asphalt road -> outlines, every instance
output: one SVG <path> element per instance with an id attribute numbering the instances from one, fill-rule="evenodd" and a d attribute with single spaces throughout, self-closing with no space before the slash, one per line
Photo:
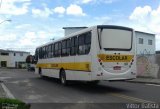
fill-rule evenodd
<path id="1" fill-rule="evenodd" d="M 51 78 L 41 78 L 33 72 L 29 72 L 25 70 L 7 69 L 0 69 L 0 79 L 4 81 L 4 84 L 9 90 L 14 97 L 23 101 L 27 103 L 31 103 L 32 107 L 31 109 L 53 109 L 49 107 L 54 107 L 55 108 L 74 109 L 76 108 L 81 109 L 85 108 L 90 109 L 96 109 L 103 108 L 108 109 L 106 108 L 125 109 L 123 108 L 130 109 L 136 109 L 136 106 L 142 107 L 141 104 L 146 103 L 160 103 L 160 86 L 156 86 L 152 85 L 138 83 L 122 82 L 113 82 L 103 81 L 101 82 L 97 85 L 93 86 L 80 82 L 73 82 L 68 86 L 64 86 L 60 84 L 58 80 Z M 159 107 L 153 108 L 156 109 L 160 109 L 160 105 L 155 104 Z M 134 104 L 136 103 L 141 103 L 139 104 Z M 147 108 L 151 109 L 151 107 Z"/>

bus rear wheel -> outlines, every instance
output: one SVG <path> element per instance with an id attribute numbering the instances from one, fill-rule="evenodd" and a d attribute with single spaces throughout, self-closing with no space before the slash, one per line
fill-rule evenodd
<path id="1" fill-rule="evenodd" d="M 64 70 L 61 70 L 60 73 L 60 81 L 62 85 L 67 85 L 66 74 Z"/>

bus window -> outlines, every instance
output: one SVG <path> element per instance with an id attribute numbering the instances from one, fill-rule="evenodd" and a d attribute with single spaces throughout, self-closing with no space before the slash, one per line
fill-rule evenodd
<path id="1" fill-rule="evenodd" d="M 45 59 L 45 47 L 43 47 L 42 50 L 42 59 Z"/>
<path id="2" fill-rule="evenodd" d="M 38 61 L 38 56 L 39 58 L 38 54 L 39 56 L 39 49 L 36 49 L 35 56 L 35 60 Z"/>
<path id="3" fill-rule="evenodd" d="M 51 47 L 53 46 L 49 45 L 48 48 L 48 58 L 51 58 L 51 55 L 52 51 L 51 53 L 52 48 Z"/>
<path id="4" fill-rule="evenodd" d="M 39 50 L 39 59 L 42 59 L 42 46 Z"/>
<path id="5" fill-rule="evenodd" d="M 71 51 L 70 49 L 70 55 L 76 55 L 77 51 L 77 47 L 78 43 L 77 41 L 77 37 L 72 37 L 71 40 L 71 46 L 70 44 L 71 48 L 70 47 Z"/>
<path id="6" fill-rule="evenodd" d="M 67 40 L 63 40 L 65 41 L 62 41 L 62 56 L 66 56 L 67 52 L 67 48 L 66 50 L 67 46 Z"/>
<path id="7" fill-rule="evenodd" d="M 51 58 L 54 57 L 54 50 L 55 52 L 54 44 L 52 44 L 52 49 Z"/>
<path id="8" fill-rule="evenodd" d="M 54 48 L 55 46 L 54 57 L 58 57 L 58 43 L 55 43 Z"/>
<path id="9" fill-rule="evenodd" d="M 67 50 L 66 55 L 69 56 L 70 54 L 70 48 L 71 44 L 70 43 L 70 39 L 67 39 Z"/>
<path id="10" fill-rule="evenodd" d="M 78 53 L 79 55 L 88 54 L 90 50 L 91 40 L 91 32 L 89 32 L 84 34 L 83 34 L 78 37 Z"/>
<path id="11" fill-rule="evenodd" d="M 91 32 L 87 33 L 86 32 L 85 39 L 85 54 L 88 54 L 90 50 L 91 46 Z"/>
<path id="12" fill-rule="evenodd" d="M 61 56 L 61 42 L 59 42 L 58 45 L 58 57 Z"/>
<path id="13" fill-rule="evenodd" d="M 79 36 L 78 39 L 78 54 L 80 55 L 85 54 L 85 50 L 84 39 L 84 34 L 83 34 Z"/>
<path id="14" fill-rule="evenodd" d="M 48 52 L 49 54 L 48 50 L 48 46 L 46 46 L 45 49 L 45 58 L 48 58 Z"/>

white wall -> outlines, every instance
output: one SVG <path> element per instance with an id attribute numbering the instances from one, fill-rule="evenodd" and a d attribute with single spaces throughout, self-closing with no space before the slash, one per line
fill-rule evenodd
<path id="1" fill-rule="evenodd" d="M 14 52 L 9 52 L 9 56 L 4 56 L 0 55 L 0 62 L 3 61 L 7 61 L 7 67 L 16 67 L 16 64 L 14 63 L 19 62 L 25 62 L 26 61 L 26 57 L 31 53 L 23 53 L 23 56 L 20 55 L 20 52 Z M 14 53 L 16 54 L 14 57 Z M 0 65 L 0 67 L 1 67 L 1 66 Z"/>
<path id="2" fill-rule="evenodd" d="M 14 53 L 16 54 L 15 57 L 13 51 L 11 54 L 10 52 L 11 61 L 10 62 L 10 66 L 7 67 L 16 67 L 15 63 L 18 62 L 25 62 L 26 61 L 26 57 L 30 54 L 28 53 L 23 53 L 23 56 L 20 56 L 20 53 Z"/>
<path id="3" fill-rule="evenodd" d="M 135 33 L 136 37 L 136 42 L 137 54 L 141 55 L 142 54 L 155 54 L 155 36 L 156 35 L 147 33 L 139 32 L 136 31 Z M 139 44 L 139 38 L 143 38 L 143 44 Z M 148 40 L 152 40 L 152 45 L 148 45 Z"/>
<path id="4" fill-rule="evenodd" d="M 0 62 L 2 61 L 7 61 L 7 66 L 10 66 L 10 62 L 9 64 L 10 60 L 10 57 L 8 56 L 0 55 Z M 1 63 L 0 63 L 0 67 L 1 67 Z"/>

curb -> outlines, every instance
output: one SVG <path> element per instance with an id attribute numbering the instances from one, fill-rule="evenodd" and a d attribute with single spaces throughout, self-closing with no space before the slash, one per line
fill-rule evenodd
<path id="1" fill-rule="evenodd" d="M 137 83 L 141 83 L 152 84 L 156 84 L 160 85 L 160 82 L 147 81 L 143 81 L 137 80 L 139 81 L 131 80 L 126 81 L 128 82 Z"/>

